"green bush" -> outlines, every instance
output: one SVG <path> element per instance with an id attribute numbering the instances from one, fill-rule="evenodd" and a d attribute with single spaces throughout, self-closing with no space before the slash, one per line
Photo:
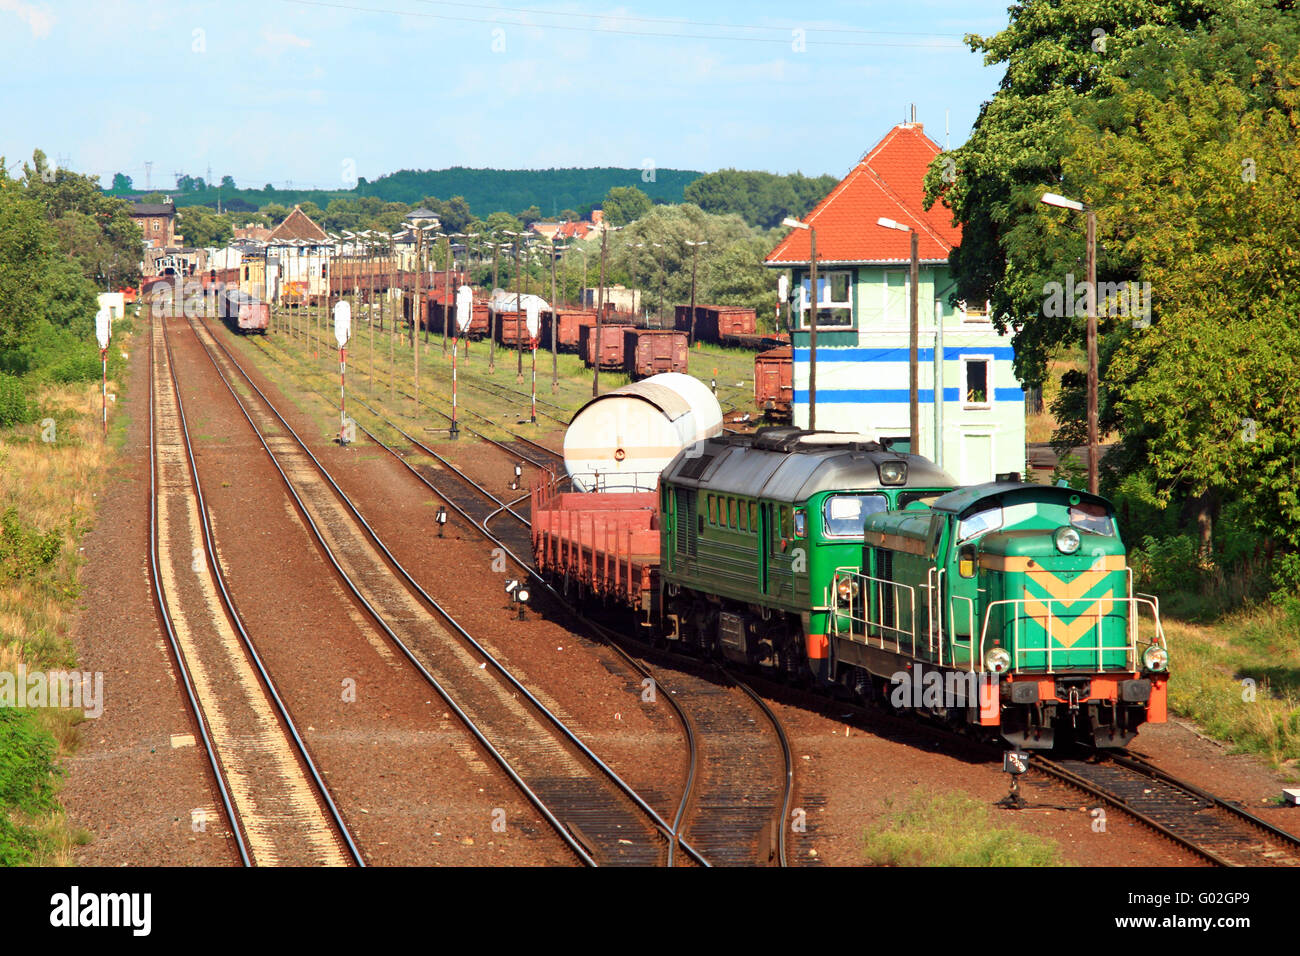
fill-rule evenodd
<path id="1" fill-rule="evenodd" d="M 10 507 L 0 518 L 0 579 L 15 579 L 32 576 L 40 569 L 51 564 L 59 554 L 62 544 L 62 533 L 56 529 L 42 533 L 22 522 L 15 508 Z"/>
<path id="2" fill-rule="evenodd" d="M 0 373 L 0 427 L 6 427 L 31 421 L 32 411 L 27 401 L 25 388 L 21 380 L 13 376 Z"/>
<path id="3" fill-rule="evenodd" d="M 49 732 L 41 728 L 30 714 L 13 708 L 0 708 L 0 866 L 20 865 L 29 861 L 40 840 L 36 832 L 21 827 L 10 814 L 32 815 L 55 809 L 54 786 L 57 769 L 54 764 L 55 742 Z"/>

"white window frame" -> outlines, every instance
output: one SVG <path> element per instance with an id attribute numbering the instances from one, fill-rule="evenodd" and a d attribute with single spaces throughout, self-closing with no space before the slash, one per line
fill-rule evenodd
<path id="1" fill-rule="evenodd" d="M 831 279 L 832 275 L 845 274 L 848 278 L 846 301 L 824 300 L 816 304 L 816 312 L 823 306 L 830 309 L 847 309 L 851 320 L 847 325 L 817 325 L 818 331 L 851 331 L 857 329 L 857 317 L 853 309 L 853 296 L 855 277 L 855 270 L 851 269 L 818 269 L 818 281 L 825 279 L 829 294 L 833 284 Z M 810 308 L 802 307 L 799 312 L 800 331 L 807 331 L 810 326 Z M 809 299 L 813 298 L 813 290 L 809 281 Z M 801 279 L 800 288 L 803 288 Z"/>
<path id="2" fill-rule="evenodd" d="M 994 356 L 990 354 L 972 354 L 961 356 L 961 377 L 960 381 L 962 408 L 968 410 L 991 409 L 995 392 L 993 380 L 994 368 Z M 968 371 L 968 366 L 976 361 L 986 364 L 986 397 L 984 402 L 971 401 L 968 397 L 967 384 L 969 380 Z"/>

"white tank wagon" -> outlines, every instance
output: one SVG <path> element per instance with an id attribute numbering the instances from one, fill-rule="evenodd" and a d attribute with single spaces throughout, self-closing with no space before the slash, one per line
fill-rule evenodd
<path id="1" fill-rule="evenodd" d="M 577 491 L 654 491 L 659 474 L 684 447 L 722 433 L 722 412 L 715 396 L 705 384 L 691 376 L 676 372 L 659 374 L 591 399 L 573 418 L 564 436 L 565 467 Z"/>

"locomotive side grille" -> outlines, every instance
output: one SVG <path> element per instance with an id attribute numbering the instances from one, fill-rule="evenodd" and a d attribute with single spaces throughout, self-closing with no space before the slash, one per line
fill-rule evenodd
<path id="1" fill-rule="evenodd" d="M 678 488 L 673 490 L 675 495 L 676 529 L 676 550 L 678 554 L 693 557 L 697 555 L 698 535 L 696 516 L 696 496 L 693 489 Z"/>

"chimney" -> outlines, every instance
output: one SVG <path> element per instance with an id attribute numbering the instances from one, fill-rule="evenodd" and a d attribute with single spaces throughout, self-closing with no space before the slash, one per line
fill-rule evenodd
<path id="1" fill-rule="evenodd" d="M 600 224 L 603 220 L 603 209 L 597 209 L 592 211 L 591 216 L 591 221 L 593 225 Z"/>

